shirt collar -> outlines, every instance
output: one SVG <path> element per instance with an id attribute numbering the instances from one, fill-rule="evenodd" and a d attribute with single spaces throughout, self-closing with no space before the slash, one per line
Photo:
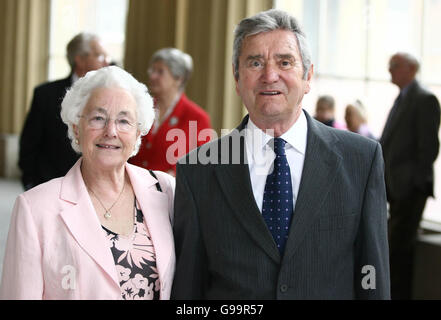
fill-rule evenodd
<path id="1" fill-rule="evenodd" d="M 307 133 L 307 122 L 306 117 L 303 110 L 295 123 L 290 127 L 288 131 L 283 134 L 280 138 L 284 139 L 287 143 L 285 148 L 293 148 L 300 154 L 304 155 L 306 151 Z M 245 134 L 245 138 L 246 144 L 254 158 L 259 157 L 264 150 L 268 143 L 273 137 L 267 134 L 259 128 L 249 119 L 246 129 Z"/>

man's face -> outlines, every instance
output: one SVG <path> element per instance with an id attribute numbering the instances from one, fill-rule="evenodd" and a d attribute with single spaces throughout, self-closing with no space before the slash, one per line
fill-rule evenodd
<path id="1" fill-rule="evenodd" d="M 303 66 L 296 38 L 293 32 L 285 30 L 274 30 L 276 31 L 265 32 L 250 36 L 244 39 L 239 60 L 239 75 L 236 81 L 236 90 L 248 110 L 251 120 L 255 123 L 269 122 L 288 121 L 294 123 L 301 111 L 301 104 L 304 94 L 309 92 L 310 88 L 309 84 L 312 76 L 312 66 L 308 73 L 307 79 L 303 81 Z"/>
<path id="2" fill-rule="evenodd" d="M 399 55 L 393 55 L 389 62 L 389 71 L 391 75 L 391 82 L 401 88 L 405 87 L 412 79 L 415 75 L 411 66 L 404 58 Z"/>
<path id="3" fill-rule="evenodd" d="M 88 72 L 94 70 L 96 70 L 109 65 L 109 60 L 108 56 L 106 52 L 100 43 L 100 42 L 94 40 L 90 42 L 90 49 L 91 49 L 90 53 L 84 56 L 77 56 L 76 61 L 76 65 L 79 76 L 82 76 Z"/>

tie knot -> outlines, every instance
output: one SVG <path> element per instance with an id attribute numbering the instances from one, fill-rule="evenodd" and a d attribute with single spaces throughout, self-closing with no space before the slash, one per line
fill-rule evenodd
<path id="1" fill-rule="evenodd" d="M 286 141 L 281 138 L 275 138 L 273 139 L 274 143 L 274 147 L 273 149 L 276 155 L 284 156 L 285 154 L 285 147 Z"/>

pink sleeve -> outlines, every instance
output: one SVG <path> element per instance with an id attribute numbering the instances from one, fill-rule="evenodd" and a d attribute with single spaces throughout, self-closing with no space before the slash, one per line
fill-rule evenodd
<path id="1" fill-rule="evenodd" d="M 10 226 L 7 241 L 3 267 L 2 281 L 0 287 L 0 299 L 42 299 L 43 295 L 42 255 L 40 243 L 36 226 L 28 203 L 23 193 L 16 200 L 12 214 Z"/>

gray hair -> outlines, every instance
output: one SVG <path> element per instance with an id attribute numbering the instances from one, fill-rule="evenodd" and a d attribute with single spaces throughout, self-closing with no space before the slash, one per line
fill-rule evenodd
<path id="1" fill-rule="evenodd" d="M 311 64 L 311 54 L 306 39 L 306 37 L 300 25 L 295 18 L 284 11 L 276 9 L 272 9 L 259 13 L 249 18 L 244 19 L 236 26 L 234 33 L 233 58 L 234 78 L 239 79 L 239 59 L 244 39 L 249 36 L 255 35 L 264 32 L 274 31 L 279 29 L 292 31 L 296 37 L 302 61 L 303 69 L 303 76 L 306 80 Z"/>
<path id="2" fill-rule="evenodd" d="M 150 65 L 157 61 L 161 61 L 165 63 L 169 69 L 171 73 L 175 79 L 181 79 L 182 82 L 179 89 L 183 90 L 191 76 L 193 69 L 193 59 L 189 54 L 185 53 L 180 50 L 176 48 L 165 48 L 159 50 L 154 53 L 150 61 Z"/>
<path id="3" fill-rule="evenodd" d="M 91 51 L 90 43 L 93 41 L 99 41 L 99 36 L 89 33 L 80 33 L 71 39 L 67 45 L 67 59 L 72 71 L 75 67 L 75 57 L 79 55 L 84 56 L 88 55 Z"/>
<path id="4" fill-rule="evenodd" d="M 88 101 L 91 94 L 95 89 L 102 88 L 118 87 L 126 90 L 132 95 L 136 102 L 137 128 L 140 133 L 135 146 L 135 149 L 131 156 L 137 155 L 141 142 L 141 136 L 147 134 L 153 123 L 155 115 L 153 107 L 153 100 L 149 94 L 146 86 L 135 79 L 131 74 L 116 66 L 109 66 L 94 71 L 90 71 L 83 77 L 76 81 L 72 87 L 67 92 L 61 104 L 61 117 L 63 121 L 68 127 L 68 137 L 70 138 L 72 147 L 77 153 L 82 153 L 79 147 L 75 142 L 75 137 L 73 129 L 73 124 L 78 125 L 81 114 Z"/>

